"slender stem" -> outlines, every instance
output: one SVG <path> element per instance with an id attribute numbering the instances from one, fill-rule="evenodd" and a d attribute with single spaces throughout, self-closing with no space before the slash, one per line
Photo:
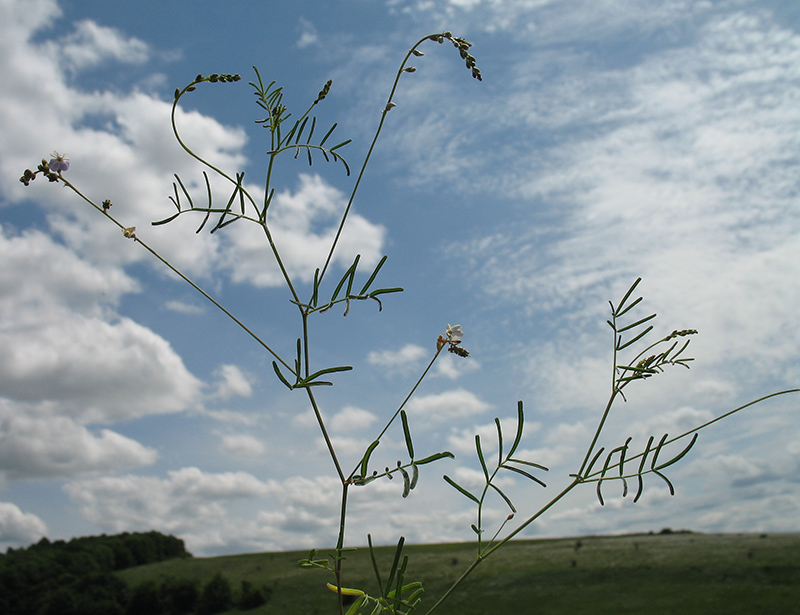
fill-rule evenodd
<path id="1" fill-rule="evenodd" d="M 731 410 L 701 425 L 691 429 L 677 436 L 665 440 L 662 446 L 666 446 L 677 441 L 682 439 L 707 427 L 742 410 L 765 401 L 771 398 L 792 393 L 800 393 L 800 388 L 794 388 L 772 393 Z M 619 461 L 601 470 L 596 471 L 583 477 L 584 482 L 595 482 L 591 478 L 606 473 L 614 468 L 619 466 Z M 645 453 L 640 453 L 629 457 L 625 457 L 625 463 L 641 458 Z"/>
<path id="2" fill-rule="evenodd" d="M 239 186 L 242 192 L 258 213 L 258 209 L 253 198 L 242 185 L 234 180 L 227 174 L 217 167 L 213 165 L 193 152 L 182 140 L 179 133 L 175 116 L 180 96 L 178 96 L 173 103 L 171 118 L 171 122 L 174 134 L 176 139 L 182 148 L 191 156 L 215 172 L 222 177 Z M 279 267 L 283 277 L 294 299 L 299 302 L 299 297 L 294 288 L 291 278 L 286 270 L 276 246 L 266 223 L 266 204 L 265 206 L 264 217 L 260 224 L 266 235 L 271 249 Z M 266 193 L 268 196 L 269 182 L 269 175 L 272 169 L 275 153 L 271 153 L 268 172 Z M 184 94 L 186 90 L 180 93 L 180 95 Z"/>
<path id="3" fill-rule="evenodd" d="M 612 313 L 613 349 L 611 388 L 611 393 L 590 445 L 587 450 L 585 457 L 577 473 L 580 478 L 584 471 L 600 435 L 617 395 L 619 392 L 616 376 L 618 349 L 618 345 L 616 325 L 616 316 L 617 308 L 613 308 Z"/>
<path id="4" fill-rule="evenodd" d="M 248 334 L 286 368 L 292 371 L 292 369 L 275 351 L 264 342 L 252 331 L 229 311 L 189 278 L 138 237 L 134 235 L 133 239 L 173 272 L 186 282 L 227 316 Z M 105 210 L 96 204 L 79 190 L 69 181 L 59 175 L 61 181 L 69 188 L 89 204 L 102 213 L 112 222 L 120 228 L 124 230 L 126 227 Z"/>
<path id="5" fill-rule="evenodd" d="M 285 282 L 291 293 L 294 300 L 299 303 L 299 297 L 292 283 L 291 278 L 283 263 L 277 248 L 273 240 L 272 236 L 265 219 L 260 225 L 264 232 L 274 256 L 283 276 Z"/>
<path id="6" fill-rule="evenodd" d="M 564 489 L 542 508 L 526 520 L 508 535 L 501 540 L 490 547 L 483 555 L 484 558 L 488 557 L 498 549 L 511 540 L 524 529 L 567 495 L 573 488 L 582 482 L 580 478 L 576 477 L 573 481 L 568 484 Z"/>
<path id="7" fill-rule="evenodd" d="M 336 550 L 335 576 L 337 583 L 339 609 L 340 615 L 344 614 L 344 607 L 341 590 L 342 562 L 341 554 L 343 550 L 344 546 L 347 506 L 349 484 L 343 480 L 341 501 L 339 529 Z"/>
<path id="8" fill-rule="evenodd" d="M 398 408 L 391 417 L 378 435 L 374 440 L 380 440 L 400 413 L 411 398 L 424 379 L 438 357 L 444 347 L 443 345 L 440 349 L 439 347 L 431 360 L 418 379 L 410 391 L 406 396 Z M 360 461 L 351 473 L 348 480 L 352 478 L 359 469 L 360 465 Z"/>
<path id="9" fill-rule="evenodd" d="M 429 39 L 430 35 L 419 40 L 406 55 L 401 64 L 396 76 L 385 107 L 381 112 L 381 118 L 374 136 L 361 167 L 336 233 L 331 245 L 327 258 L 319 276 L 320 284 L 330 264 L 356 194 L 375 146 L 382 130 L 389 107 L 389 103 L 391 103 L 397 88 L 405 66 L 415 49 L 425 41 Z"/>
<path id="10" fill-rule="evenodd" d="M 315 398 L 311 387 L 305 387 L 307 394 L 328 450 L 338 475 L 340 479 L 343 483 L 348 482 L 342 470 L 340 463 L 336 454 L 334 446 L 326 428 L 324 421 Z"/>
<path id="11" fill-rule="evenodd" d="M 584 462 L 578 475 L 557 495 L 533 515 L 527 519 L 508 535 L 498 542 L 493 544 L 484 552 L 478 555 L 478 557 L 426 613 L 428 615 L 438 608 L 446 599 L 466 578 L 477 566 L 481 562 L 507 543 L 567 495 L 573 489 L 584 481 L 584 477 L 580 476 L 588 459 L 588 453 L 587 458 Z M 775 397 L 791 393 L 800 393 L 800 387 L 769 394 L 732 410 L 678 436 L 665 441 L 665 444 L 669 444 L 707 427 L 735 413 L 754 405 Z M 590 454 L 596 441 L 596 437 L 589 449 Z M 627 459 L 629 461 L 641 456 L 641 454 Z"/>
<path id="12" fill-rule="evenodd" d="M 609 414 L 617 395 L 617 390 L 615 389 L 612 393 L 608 401 L 591 443 L 587 450 L 586 455 L 577 473 L 577 476 L 581 476 L 586 468 L 588 462 L 601 433 L 605 422 Z"/>
<path id="13" fill-rule="evenodd" d="M 462 574 L 424 615 L 429 615 L 435 611 L 443 603 L 447 600 L 447 599 L 476 568 L 483 561 L 483 557 L 477 556 L 475 560 L 470 565 Z"/>

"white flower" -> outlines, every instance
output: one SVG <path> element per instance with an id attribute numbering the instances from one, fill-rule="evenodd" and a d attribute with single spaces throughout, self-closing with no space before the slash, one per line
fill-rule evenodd
<path id="1" fill-rule="evenodd" d="M 459 342 L 463 338 L 463 334 L 462 327 L 460 324 L 452 326 L 449 324 L 447 324 L 446 329 L 446 335 L 449 341 L 455 342 Z"/>
<path id="2" fill-rule="evenodd" d="M 69 170 L 69 160 L 66 155 L 62 155 L 57 152 L 53 152 L 52 157 L 48 164 L 49 167 L 52 172 L 57 173 Z"/>

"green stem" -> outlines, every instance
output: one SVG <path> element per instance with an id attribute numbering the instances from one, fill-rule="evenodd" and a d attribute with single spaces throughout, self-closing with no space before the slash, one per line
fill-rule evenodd
<path id="1" fill-rule="evenodd" d="M 341 501 L 339 529 L 336 550 L 335 576 L 337 584 L 338 602 L 340 615 L 344 615 L 344 607 L 341 590 L 342 564 L 342 554 L 344 547 L 347 505 L 348 492 L 349 484 L 343 480 Z"/>
<path id="2" fill-rule="evenodd" d="M 220 310 L 248 334 L 286 368 L 292 371 L 292 368 L 271 348 L 243 323 L 189 278 L 138 237 L 134 235 L 133 239 L 163 264 L 187 283 Z M 103 214 L 112 222 L 117 225 L 123 231 L 126 227 L 117 220 L 104 209 L 96 204 L 79 190 L 69 181 L 59 175 L 61 181 L 69 188 L 85 201 Z"/>
<path id="3" fill-rule="evenodd" d="M 435 611 L 461 584 L 474 570 L 484 559 L 479 555 L 466 570 L 462 574 L 425 614 L 425 615 L 429 615 Z"/>
<path id="4" fill-rule="evenodd" d="M 344 474 L 341 465 L 336 454 L 334 446 L 326 427 L 320 410 L 311 387 L 307 385 L 305 388 L 308 398 L 313 410 L 327 448 L 340 480 L 345 484 L 347 480 Z M 306 373 L 308 373 L 308 353 L 307 346 L 305 351 L 306 357 Z M 307 343 L 307 334 L 305 339 Z"/>
<path id="5" fill-rule="evenodd" d="M 177 126 L 175 114 L 178 107 L 179 98 L 188 90 L 184 89 L 174 100 L 171 115 L 171 123 L 174 135 L 181 147 L 192 157 L 215 172 L 222 177 L 235 184 L 240 186 L 242 192 L 247 198 L 258 214 L 258 208 L 254 200 L 244 187 L 220 169 L 194 153 L 183 141 L 180 136 Z M 299 297 L 295 290 L 290 277 L 285 268 L 279 253 L 268 229 L 266 221 L 266 205 L 261 225 L 267 237 L 270 247 L 277 262 L 283 277 L 294 299 L 299 302 Z M 270 157 L 269 169 L 271 170 L 274 157 L 274 153 Z"/>
<path id="6" fill-rule="evenodd" d="M 435 354 L 410 391 L 406 396 L 398 408 L 388 421 L 376 438 L 373 440 L 380 440 L 400 413 L 411 398 L 430 370 L 444 347 L 445 346 L 438 348 Z M 353 470 L 348 478 L 348 482 L 360 468 L 360 462 Z"/>
<path id="7" fill-rule="evenodd" d="M 794 388 L 772 393 L 752 401 L 729 411 L 697 427 L 691 429 L 677 436 L 665 440 L 663 446 L 666 446 L 697 432 L 742 410 L 765 401 L 771 398 L 792 393 L 800 393 L 800 388 Z M 588 482 L 594 477 L 607 473 L 614 468 L 619 466 L 619 462 L 600 470 L 596 471 L 583 477 L 584 482 Z M 633 461 L 642 457 L 644 453 L 625 458 L 626 463 Z"/>
<path id="8" fill-rule="evenodd" d="M 334 252 L 339 240 L 357 191 L 359 187 L 367 166 L 384 124 L 390 103 L 391 103 L 397 88 L 405 66 L 415 49 L 425 41 L 430 39 L 430 35 L 419 40 L 407 54 L 402 62 L 398 71 L 388 98 L 387 103 L 381 113 L 381 119 L 360 170 L 350 196 L 324 265 L 319 276 L 319 282 L 321 282 L 331 262 Z"/>
<path id="9" fill-rule="evenodd" d="M 612 313 L 613 349 L 611 388 L 611 393 L 590 445 L 587 450 L 586 455 L 576 475 L 580 477 L 584 471 L 600 435 L 617 395 L 619 392 L 616 376 L 618 349 L 618 344 L 616 326 L 616 314 L 617 310 L 613 308 Z"/>

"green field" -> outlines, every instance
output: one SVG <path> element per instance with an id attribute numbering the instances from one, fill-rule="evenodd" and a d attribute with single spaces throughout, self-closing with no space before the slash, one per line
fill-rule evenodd
<path id="1" fill-rule="evenodd" d="M 732 614 L 800 614 L 800 534 L 737 534 L 713 535 L 677 533 L 514 541 L 481 564 L 470 579 L 437 613 L 444 615 L 511 614 L 605 614 L 634 613 L 691 615 Z M 220 571 L 236 590 L 244 579 L 257 586 L 268 585 L 273 591 L 269 604 L 246 612 L 253 615 L 285 614 L 324 615 L 335 613 L 335 595 L 324 587 L 333 578 L 326 571 L 300 569 L 296 562 L 307 555 L 306 551 L 173 560 L 125 570 L 117 574 L 131 585 L 147 580 L 159 581 L 167 577 L 187 578 L 203 582 Z M 406 581 L 422 580 L 426 589 L 424 604 L 430 605 L 473 559 L 475 550 L 472 544 L 406 546 L 410 560 Z M 346 585 L 374 593 L 376 588 L 366 548 L 350 554 L 346 563 Z M 389 568 L 394 548 L 378 549 L 381 567 Z"/>

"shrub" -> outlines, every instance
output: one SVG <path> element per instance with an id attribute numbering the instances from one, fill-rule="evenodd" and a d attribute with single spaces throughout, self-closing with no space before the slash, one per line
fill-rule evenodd
<path id="1" fill-rule="evenodd" d="M 228 610 L 232 604 L 232 590 L 229 581 L 222 576 L 221 573 L 217 573 L 208 582 L 204 587 L 200 597 L 198 611 L 199 615 L 213 615 Z"/>

